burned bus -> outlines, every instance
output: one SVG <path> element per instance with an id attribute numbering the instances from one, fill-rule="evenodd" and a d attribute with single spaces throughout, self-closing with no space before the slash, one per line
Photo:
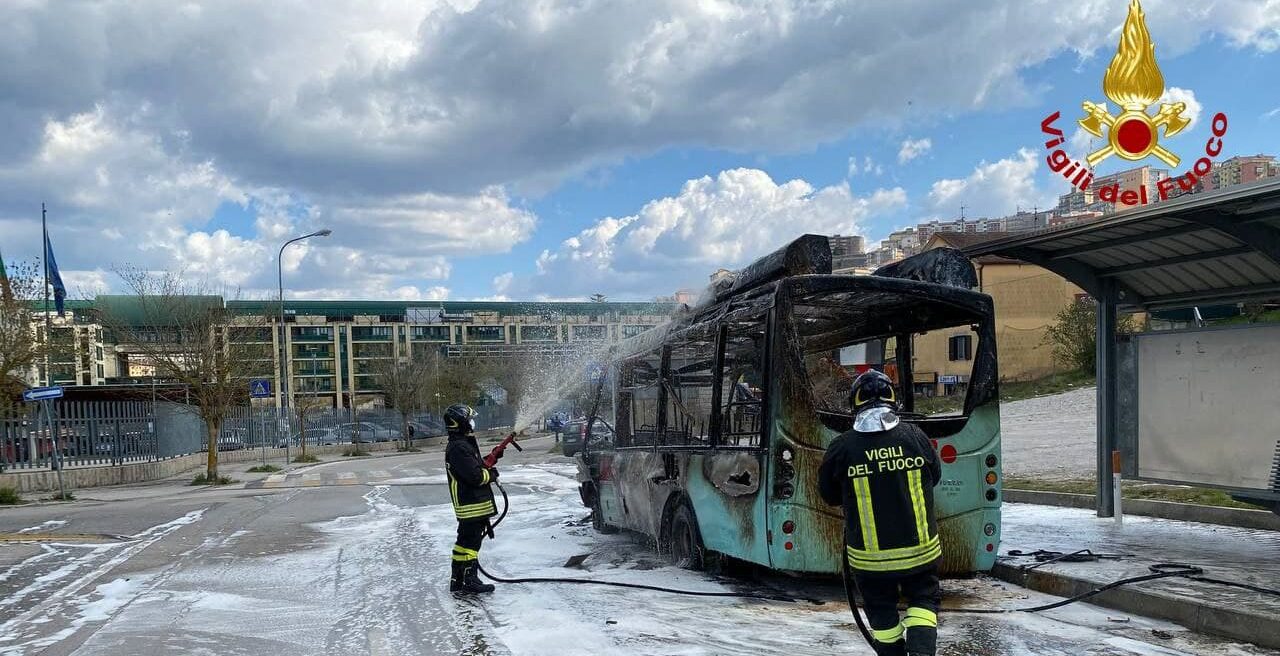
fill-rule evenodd
<path id="1" fill-rule="evenodd" d="M 995 562 L 1000 526 L 1000 433 L 993 309 L 990 297 L 977 291 L 973 265 L 957 251 L 935 250 L 867 275 L 833 275 L 827 238 L 808 234 L 708 290 L 700 302 L 661 326 L 618 344 L 610 353 L 607 374 L 596 387 L 596 403 L 578 459 L 581 496 L 598 531 L 628 530 L 651 536 L 683 566 L 698 568 L 725 556 L 792 573 L 837 574 L 843 549 L 842 513 L 822 502 L 817 487 L 817 472 L 826 447 L 852 424 L 847 393 L 852 376 L 870 365 L 888 373 L 901 390 L 903 419 L 921 428 L 933 441 L 943 460 L 943 480 L 935 491 L 945 574 L 964 574 L 990 569 Z M 915 412 L 912 344 L 947 329 L 971 333 L 976 346 L 961 410 L 931 416 Z"/>

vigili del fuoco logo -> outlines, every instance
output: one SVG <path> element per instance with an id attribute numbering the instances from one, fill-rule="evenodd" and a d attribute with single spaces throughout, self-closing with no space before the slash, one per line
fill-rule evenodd
<path id="1" fill-rule="evenodd" d="M 1105 96 L 1117 106 L 1119 114 L 1112 114 L 1105 103 L 1083 102 L 1084 117 L 1077 121 L 1081 128 L 1094 136 L 1105 140 L 1105 145 L 1086 156 L 1087 165 L 1074 160 L 1060 147 L 1066 140 L 1062 131 L 1053 126 L 1061 114 L 1056 111 L 1041 122 L 1041 131 L 1053 137 L 1045 143 L 1048 166 L 1082 191 L 1089 189 L 1094 177 L 1093 167 L 1112 156 L 1135 162 L 1154 156 L 1174 169 L 1182 160 L 1172 149 L 1161 144 L 1161 139 L 1169 140 L 1184 130 L 1191 120 L 1181 115 L 1186 109 L 1185 102 L 1164 103 L 1152 114 L 1151 109 L 1165 91 L 1164 78 L 1155 59 L 1155 48 L 1145 24 L 1145 16 L 1138 0 L 1132 0 L 1117 51 L 1106 70 L 1102 85 Z M 1212 135 L 1204 145 L 1203 154 L 1185 173 L 1159 181 L 1156 186 L 1160 200 L 1168 199 L 1175 187 L 1190 193 L 1201 178 L 1209 174 L 1212 168 L 1212 159 L 1222 152 L 1222 139 L 1227 129 L 1227 116 L 1220 112 L 1213 116 L 1211 127 Z M 1144 205 L 1151 202 L 1145 187 L 1122 191 L 1116 182 L 1096 190 L 1099 200 L 1124 205 Z"/>

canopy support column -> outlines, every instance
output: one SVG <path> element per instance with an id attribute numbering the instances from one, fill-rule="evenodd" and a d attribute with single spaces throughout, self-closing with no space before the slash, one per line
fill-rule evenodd
<path id="1" fill-rule="evenodd" d="M 1103 277 L 1099 282 L 1099 296 L 1097 300 L 1096 359 L 1097 397 L 1096 409 L 1097 417 L 1096 435 L 1097 455 L 1097 516 L 1104 517 L 1113 517 L 1115 506 L 1112 464 L 1112 451 L 1116 449 L 1117 407 L 1117 298 L 1115 282 Z"/>

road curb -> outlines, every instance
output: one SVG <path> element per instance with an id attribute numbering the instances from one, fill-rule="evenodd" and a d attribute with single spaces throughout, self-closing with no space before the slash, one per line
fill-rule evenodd
<path id="1" fill-rule="evenodd" d="M 1133 586 L 1123 586 L 1106 591 L 1085 601 L 1089 603 L 1142 616 L 1172 621 L 1196 632 L 1214 635 L 1270 648 L 1280 648 L 1280 617 L 1246 613 L 1232 608 L 1221 608 L 1191 601 L 1186 597 L 1163 591 Z M 1026 570 L 998 562 L 990 573 L 995 577 L 1010 583 L 1048 594 L 1064 597 L 1071 597 L 1091 591 L 1104 584 L 1042 569 Z"/>
<path id="2" fill-rule="evenodd" d="M 1280 516 L 1268 511 L 1218 507 L 1184 503 L 1150 500 L 1124 499 L 1122 506 L 1125 515 L 1133 515 L 1245 528 L 1280 531 Z M 1003 494 L 1006 502 L 1088 509 L 1096 508 L 1095 495 L 1029 490 L 1004 489 Z"/>

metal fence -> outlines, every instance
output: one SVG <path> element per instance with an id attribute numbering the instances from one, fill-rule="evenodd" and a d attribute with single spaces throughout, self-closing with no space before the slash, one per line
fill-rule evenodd
<path id="1" fill-rule="evenodd" d="M 53 404 L 52 428 L 46 425 L 35 409 L 0 419 L 0 468 L 21 470 L 62 466 L 112 465 L 160 460 L 208 451 L 207 427 L 194 406 L 177 403 L 141 401 L 115 402 L 64 401 Z M 299 447 L 304 439 L 308 446 L 384 442 L 402 439 L 402 418 L 397 411 L 385 409 L 324 409 L 306 413 L 304 429 L 296 412 L 285 413 L 273 407 L 234 407 L 220 426 L 217 442 L 218 451 Z M 418 439 L 445 434 L 442 420 L 433 413 L 416 413 L 409 418 L 410 438 Z M 490 406 L 478 408 L 477 429 L 481 430 L 512 425 L 514 408 Z"/>
<path id="2" fill-rule="evenodd" d="M 154 406 L 148 402 L 96 402 L 75 401 L 51 404 L 54 411 L 51 428 L 33 410 L 0 420 L 0 465 L 7 469 L 26 469 L 52 466 L 60 453 L 62 463 L 69 465 L 99 465 L 154 460 L 162 452 L 159 443 Z"/>

